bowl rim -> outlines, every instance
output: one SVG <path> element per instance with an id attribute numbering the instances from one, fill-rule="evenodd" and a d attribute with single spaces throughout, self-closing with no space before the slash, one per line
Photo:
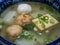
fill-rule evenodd
<path id="1" fill-rule="evenodd" d="M 47 4 L 55 9 L 60 13 L 60 6 L 59 3 L 57 2 L 57 0 L 55 1 L 54 0 L 51 0 L 51 1 L 50 0 L 0 0 L 0 15 L 3 11 L 12 5 L 16 4 L 16 3 L 20 3 L 20 2 L 40 2 L 41 3 L 44 3 Z M 56 43 L 55 41 L 57 41 L 58 42 L 58 40 L 60 40 L 60 38 L 46 45 L 52 45 Z M 54 4 L 56 4 L 55 6 Z M 9 42 L 9 41 L 8 42 Z M 60 42 L 60 41 L 59 41 Z"/>

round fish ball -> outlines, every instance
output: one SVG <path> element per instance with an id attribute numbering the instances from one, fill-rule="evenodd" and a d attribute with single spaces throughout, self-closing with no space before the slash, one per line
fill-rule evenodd
<path id="1" fill-rule="evenodd" d="M 32 16 L 30 15 L 19 15 L 17 18 L 16 24 L 22 25 L 22 24 L 26 22 L 30 22 L 32 20 Z"/>
<path id="2" fill-rule="evenodd" d="M 17 11 L 19 14 L 23 13 L 27 14 L 25 13 L 30 13 L 32 11 L 32 7 L 28 4 L 21 4 L 19 5 L 18 6 Z"/>
<path id="3" fill-rule="evenodd" d="M 6 35 L 10 41 L 11 40 L 14 41 L 19 35 L 20 34 L 22 33 L 22 27 L 18 25 L 11 25 L 13 26 L 9 26 L 6 30 Z"/>

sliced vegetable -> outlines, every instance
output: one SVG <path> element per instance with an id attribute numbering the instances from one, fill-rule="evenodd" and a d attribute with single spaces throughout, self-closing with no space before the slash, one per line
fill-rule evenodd
<path id="1" fill-rule="evenodd" d="M 50 23 L 53 24 L 56 22 L 52 19 L 50 19 Z"/>
<path id="2" fill-rule="evenodd" d="M 42 17 L 46 20 L 48 20 L 50 18 L 47 16 Z"/>
<path id="3" fill-rule="evenodd" d="M 49 17 L 47 16 L 43 16 L 41 19 L 46 23 L 48 23 Z"/>
<path id="4" fill-rule="evenodd" d="M 22 38 L 32 40 L 33 39 L 33 35 L 28 31 L 24 30 L 23 31 L 21 35 Z"/>
<path id="5" fill-rule="evenodd" d="M 44 21 L 47 23 L 50 21 L 46 20 Z"/>
<path id="6" fill-rule="evenodd" d="M 31 34 L 27 31 L 25 31 L 24 34 L 26 36 L 27 36 Z"/>
<path id="7" fill-rule="evenodd" d="M 45 28 L 45 24 L 43 20 L 39 19 L 39 23 L 40 22 L 42 27 Z"/>

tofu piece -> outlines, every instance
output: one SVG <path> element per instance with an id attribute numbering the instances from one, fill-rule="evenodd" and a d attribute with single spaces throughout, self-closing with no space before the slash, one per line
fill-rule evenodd
<path id="1" fill-rule="evenodd" d="M 48 14 L 46 14 L 38 18 L 32 20 L 32 21 L 41 32 L 45 31 L 45 29 L 47 29 L 59 23 L 56 19 Z M 47 18 L 44 16 L 47 16 L 48 18 L 48 22 L 47 24 L 45 21 Z M 44 20 L 43 16 L 44 17 L 46 18 L 45 20 Z"/>

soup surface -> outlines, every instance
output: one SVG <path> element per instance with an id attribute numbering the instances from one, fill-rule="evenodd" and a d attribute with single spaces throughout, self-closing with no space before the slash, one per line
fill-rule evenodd
<path id="1" fill-rule="evenodd" d="M 11 42 L 15 43 L 15 44 L 17 44 L 17 45 L 46 45 L 47 43 L 49 43 L 57 39 L 60 37 L 60 14 L 56 10 L 49 6 L 45 4 L 42 4 L 42 3 L 37 3 L 37 2 L 28 2 L 28 3 L 21 3 L 14 5 L 5 10 L 7 9 L 1 14 L 0 19 L 1 21 L 0 21 L 0 35 L 3 36 L 5 39 L 9 40 Z M 41 28 L 40 29 L 38 29 L 39 27 L 37 28 L 37 26 L 34 24 L 34 22 L 31 21 L 42 16 L 47 15 L 47 14 L 54 18 L 59 23 L 53 26 L 50 26 L 49 28 L 47 28 L 42 31 L 41 31 Z M 32 11 L 25 14 L 24 12 L 23 14 L 18 13 L 17 9 L 18 5 L 20 5 L 20 4 L 29 4 L 32 7 Z M 24 18 L 24 20 L 23 21 L 21 20 L 22 22 L 19 22 L 20 21 L 20 19 L 22 17 L 22 15 L 24 16 L 25 15 L 26 18 L 28 18 L 26 19 Z M 11 41 L 10 39 L 12 39 L 12 37 L 11 36 L 12 35 L 15 34 L 14 37 L 15 39 L 12 40 L 15 40 L 15 41 Z M 42 25 L 43 27 L 45 27 L 45 24 L 43 22 Z M 12 16 L 11 15 L 13 15 L 13 20 L 12 19 L 10 20 L 10 18 L 9 17 L 11 17 L 12 18 Z M 55 21 L 53 20 L 50 21 L 54 24 Z M 15 35 L 18 34 L 17 30 L 20 31 L 19 33 L 20 33 L 19 35 Z M 23 23 L 24 21 L 26 21 L 25 23 Z M 6 32 L 8 35 L 6 36 Z M 23 5 L 21 9 L 23 8 Z M 9 34 L 11 32 L 11 35 Z M 20 10 L 19 8 L 18 10 Z M 28 21 L 27 19 L 29 19 Z M 48 24 L 47 26 L 49 26 Z M 21 28 L 19 26 L 21 26 Z M 23 31 L 21 32 L 21 30 Z M 9 38 L 10 36 L 11 38 Z M 17 37 L 16 39 L 15 37 Z M 16 26 L 19 25 L 19 26 Z M 24 10 L 25 10 L 26 8 Z M 19 16 L 21 16 L 19 17 Z M 10 28 L 12 28 L 10 29 Z M 15 29 L 15 28 L 17 28 Z M 29 9 L 28 9 L 29 10 Z M 31 9 L 30 10 L 31 10 Z M 19 11 L 20 12 L 20 11 Z M 22 13 L 22 12 L 21 13 Z M 26 20 L 27 20 L 27 21 Z M 42 22 L 42 21 L 41 21 Z M 13 26 L 12 26 L 13 25 Z M 41 27 L 41 26 L 40 26 Z M 14 30 L 15 30 L 15 31 Z M 14 31 L 14 32 L 13 31 Z M 16 33 L 16 34 L 15 34 Z"/>

